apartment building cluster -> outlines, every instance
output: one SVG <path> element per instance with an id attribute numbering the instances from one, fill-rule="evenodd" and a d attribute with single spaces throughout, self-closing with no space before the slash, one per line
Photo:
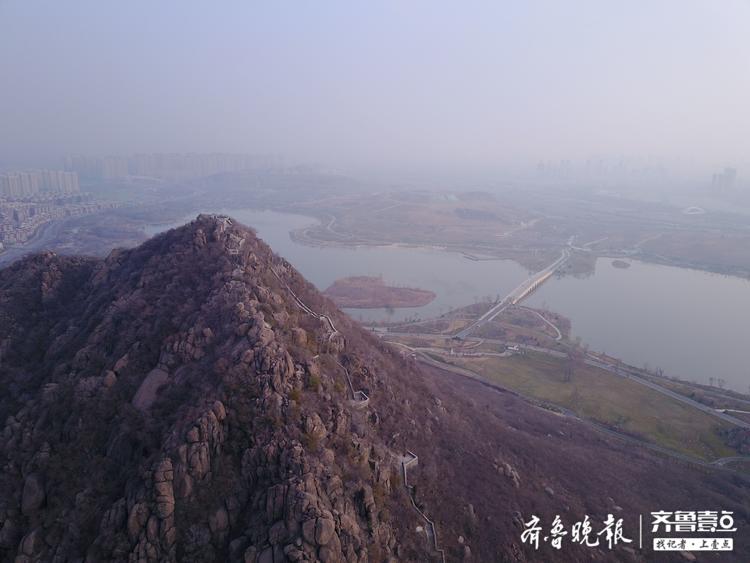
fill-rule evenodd
<path id="1" fill-rule="evenodd" d="M 26 170 L 0 174 L 0 252 L 6 246 L 25 242 L 33 236 L 41 226 L 54 220 L 85 215 L 96 212 L 111 205 L 93 201 L 92 195 L 80 192 L 78 173 L 73 171 L 51 170 Z"/>
<path id="2" fill-rule="evenodd" d="M 78 174 L 72 171 L 52 170 L 29 170 L 0 174 L 0 198 L 16 200 L 47 194 L 64 195 L 80 193 Z"/>
<path id="3" fill-rule="evenodd" d="M 0 243 L 5 246 L 22 243 L 30 239 L 41 226 L 54 220 L 63 219 L 91 214 L 116 205 L 94 201 L 90 194 L 74 194 L 72 195 L 42 196 L 33 201 L 27 200 L 8 201 L 0 200 Z"/>
<path id="4" fill-rule="evenodd" d="M 117 156 L 98 157 L 78 156 L 71 156 L 66 159 L 66 169 L 77 173 L 82 178 L 94 180 L 111 180 L 122 179 L 128 176 L 151 177 L 166 179 L 184 179 L 208 176 L 214 174 L 281 167 L 281 159 L 277 157 L 240 154 L 217 153 L 205 154 L 157 154 L 138 154 L 127 157 Z"/>

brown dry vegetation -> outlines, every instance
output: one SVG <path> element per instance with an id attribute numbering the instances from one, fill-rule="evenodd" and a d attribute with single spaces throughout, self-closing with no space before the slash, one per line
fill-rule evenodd
<path id="1" fill-rule="evenodd" d="M 436 297 L 435 293 L 421 289 L 405 287 L 395 287 L 386 285 L 382 277 L 368 276 L 353 276 L 337 280 L 322 293 L 332 299 L 339 307 L 350 308 L 387 308 L 420 307 L 428 304 Z"/>

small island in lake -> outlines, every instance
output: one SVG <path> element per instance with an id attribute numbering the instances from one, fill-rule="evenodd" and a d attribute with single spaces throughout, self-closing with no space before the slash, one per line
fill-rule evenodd
<path id="1" fill-rule="evenodd" d="M 346 308 L 389 308 L 420 307 L 428 304 L 436 297 L 435 293 L 427 290 L 412 288 L 387 286 L 381 277 L 369 276 L 353 276 L 337 280 L 324 291 L 324 295 L 332 299 L 338 306 Z"/>
<path id="2" fill-rule="evenodd" d="M 612 266 L 616 268 L 625 269 L 629 268 L 631 265 L 630 263 L 622 260 L 616 259 L 612 261 Z"/>

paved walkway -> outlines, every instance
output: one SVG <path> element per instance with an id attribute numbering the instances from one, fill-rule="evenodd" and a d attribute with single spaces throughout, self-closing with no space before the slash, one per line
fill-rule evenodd
<path id="1" fill-rule="evenodd" d="M 521 308 L 534 314 L 537 316 L 554 330 L 555 330 L 556 334 L 555 340 L 559 342 L 562 338 L 562 334 L 558 327 L 537 311 L 528 307 L 521 307 Z"/>

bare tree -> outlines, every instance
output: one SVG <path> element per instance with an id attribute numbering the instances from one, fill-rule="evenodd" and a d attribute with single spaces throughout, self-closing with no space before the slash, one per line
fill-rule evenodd
<path id="1" fill-rule="evenodd" d="M 571 355 L 569 354 L 564 363 L 563 370 L 563 380 L 566 384 L 571 381 L 574 374 L 575 366 L 575 362 Z"/>
<path id="2" fill-rule="evenodd" d="M 580 347 L 573 347 L 568 349 L 567 355 L 563 363 L 563 381 L 567 383 L 571 382 L 577 370 L 585 362 L 585 349 Z"/>

